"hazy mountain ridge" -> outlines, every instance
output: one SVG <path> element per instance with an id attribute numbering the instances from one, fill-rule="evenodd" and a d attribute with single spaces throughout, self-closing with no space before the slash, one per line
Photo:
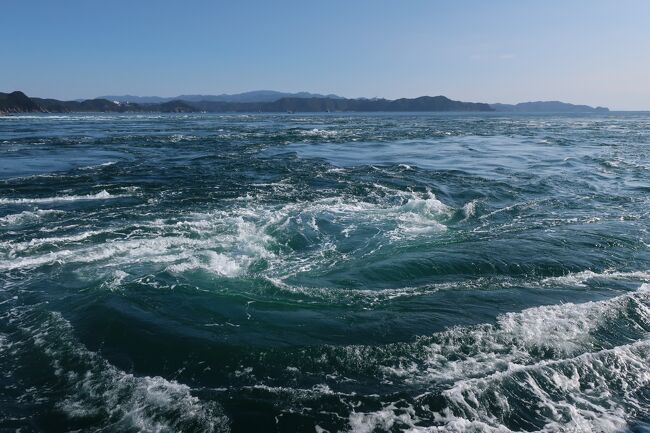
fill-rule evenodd
<path id="1" fill-rule="evenodd" d="M 423 96 L 416 98 L 403 98 L 392 100 L 376 98 L 371 99 L 363 98 L 350 99 L 338 97 L 308 96 L 313 94 L 305 92 L 294 94 L 301 96 L 283 97 L 272 100 L 252 101 L 248 99 L 261 98 L 270 98 L 284 93 L 271 91 L 257 91 L 234 95 L 218 95 L 206 100 L 211 96 L 193 95 L 182 96 L 189 99 L 175 99 L 158 102 L 125 102 L 104 98 L 68 101 L 30 97 L 19 91 L 9 93 L 0 93 L 0 113 L 41 112 L 329 112 L 423 112 L 432 111 L 486 112 L 490 111 L 505 112 L 539 113 L 566 112 L 609 112 L 608 108 L 570 104 L 557 101 L 541 101 L 516 104 L 492 104 L 456 101 L 443 96 Z M 240 101 L 219 100 L 222 96 L 230 98 L 236 96 Z"/>
<path id="2" fill-rule="evenodd" d="M 300 112 L 340 112 L 415 111 L 492 111 L 488 104 L 455 101 L 443 96 L 424 96 L 419 98 L 409 99 L 404 98 L 395 100 L 378 99 L 370 100 L 366 99 L 320 98 L 284 98 L 271 102 L 255 102 L 229 103 L 205 101 L 191 104 L 202 111 L 229 112 L 283 112 L 287 111 Z"/>
<path id="3" fill-rule="evenodd" d="M 411 99 L 403 98 L 395 100 L 377 99 L 354 99 L 313 97 L 309 98 L 301 97 L 282 98 L 271 102 L 232 102 L 203 100 L 196 102 L 184 100 L 174 100 L 161 103 L 124 103 L 101 98 L 81 101 L 61 101 L 53 99 L 30 98 L 21 92 L 14 92 L 11 101 L 20 101 L 15 103 L 7 102 L 1 111 L 8 112 L 203 112 L 325 112 L 329 111 L 348 112 L 357 112 L 366 111 L 370 112 L 387 111 L 399 112 L 412 111 L 494 111 L 488 104 L 455 101 L 443 96 L 427 96 Z"/>
<path id="4" fill-rule="evenodd" d="M 503 104 L 499 103 L 491 104 L 490 105 L 495 111 L 512 112 L 543 113 L 541 112 L 609 112 L 608 108 L 599 106 L 597 107 L 593 107 L 586 105 L 579 105 L 557 101 L 533 101 L 514 104 Z"/>
<path id="5" fill-rule="evenodd" d="M 97 99 L 106 99 L 112 101 L 135 103 L 160 103 L 181 100 L 191 102 L 200 102 L 204 101 L 217 102 L 273 102 L 283 98 L 318 98 L 345 99 L 337 95 L 331 94 L 325 95 L 306 92 L 284 92 L 269 90 L 258 90 L 234 94 L 206 95 L 192 94 L 181 95 L 174 97 L 146 96 L 122 95 L 118 96 L 112 95 L 98 97 Z"/>

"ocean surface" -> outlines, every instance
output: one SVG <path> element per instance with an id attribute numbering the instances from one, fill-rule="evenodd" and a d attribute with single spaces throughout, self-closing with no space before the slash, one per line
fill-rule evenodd
<path id="1" fill-rule="evenodd" d="M 448 114 L 331 114 L 323 115 L 142 115 L 84 114 L 0 117 L 0 432 L 368 432 L 650 432 L 650 114 L 560 115 Z"/>

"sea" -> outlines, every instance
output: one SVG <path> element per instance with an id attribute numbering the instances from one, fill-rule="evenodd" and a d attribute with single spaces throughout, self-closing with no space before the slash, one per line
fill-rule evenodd
<path id="1" fill-rule="evenodd" d="M 223 114 L 61 114 L 16 115 L 0 117 L 0 433 L 9 432 L 413 432 L 650 432 L 650 113 L 611 113 L 597 114 L 421 113 Z"/>

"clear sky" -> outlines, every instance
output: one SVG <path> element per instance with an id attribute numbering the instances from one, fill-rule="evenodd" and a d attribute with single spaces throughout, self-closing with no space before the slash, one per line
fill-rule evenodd
<path id="1" fill-rule="evenodd" d="M 349 97 L 409 97 L 440 94 L 467 101 L 511 103 L 532 100 L 553 100 L 609 106 L 614 109 L 650 109 L 650 1 L 646 0 L 492 0 L 358 0 L 293 1 L 273 0 L 229 1 L 207 0 L 0 0 L 0 91 L 24 90 L 28 95 L 72 99 L 117 94 L 172 96 L 185 93 L 219 94 L 261 89 L 334 93 Z"/>

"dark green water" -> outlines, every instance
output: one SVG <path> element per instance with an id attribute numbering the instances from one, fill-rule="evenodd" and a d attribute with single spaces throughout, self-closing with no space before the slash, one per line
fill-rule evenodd
<path id="1" fill-rule="evenodd" d="M 557 431 L 600 432 L 649 431 L 650 408 L 650 114 L 564 116 L 442 115 L 95 115 L 0 117 L 0 431 L 312 432 Z"/>

